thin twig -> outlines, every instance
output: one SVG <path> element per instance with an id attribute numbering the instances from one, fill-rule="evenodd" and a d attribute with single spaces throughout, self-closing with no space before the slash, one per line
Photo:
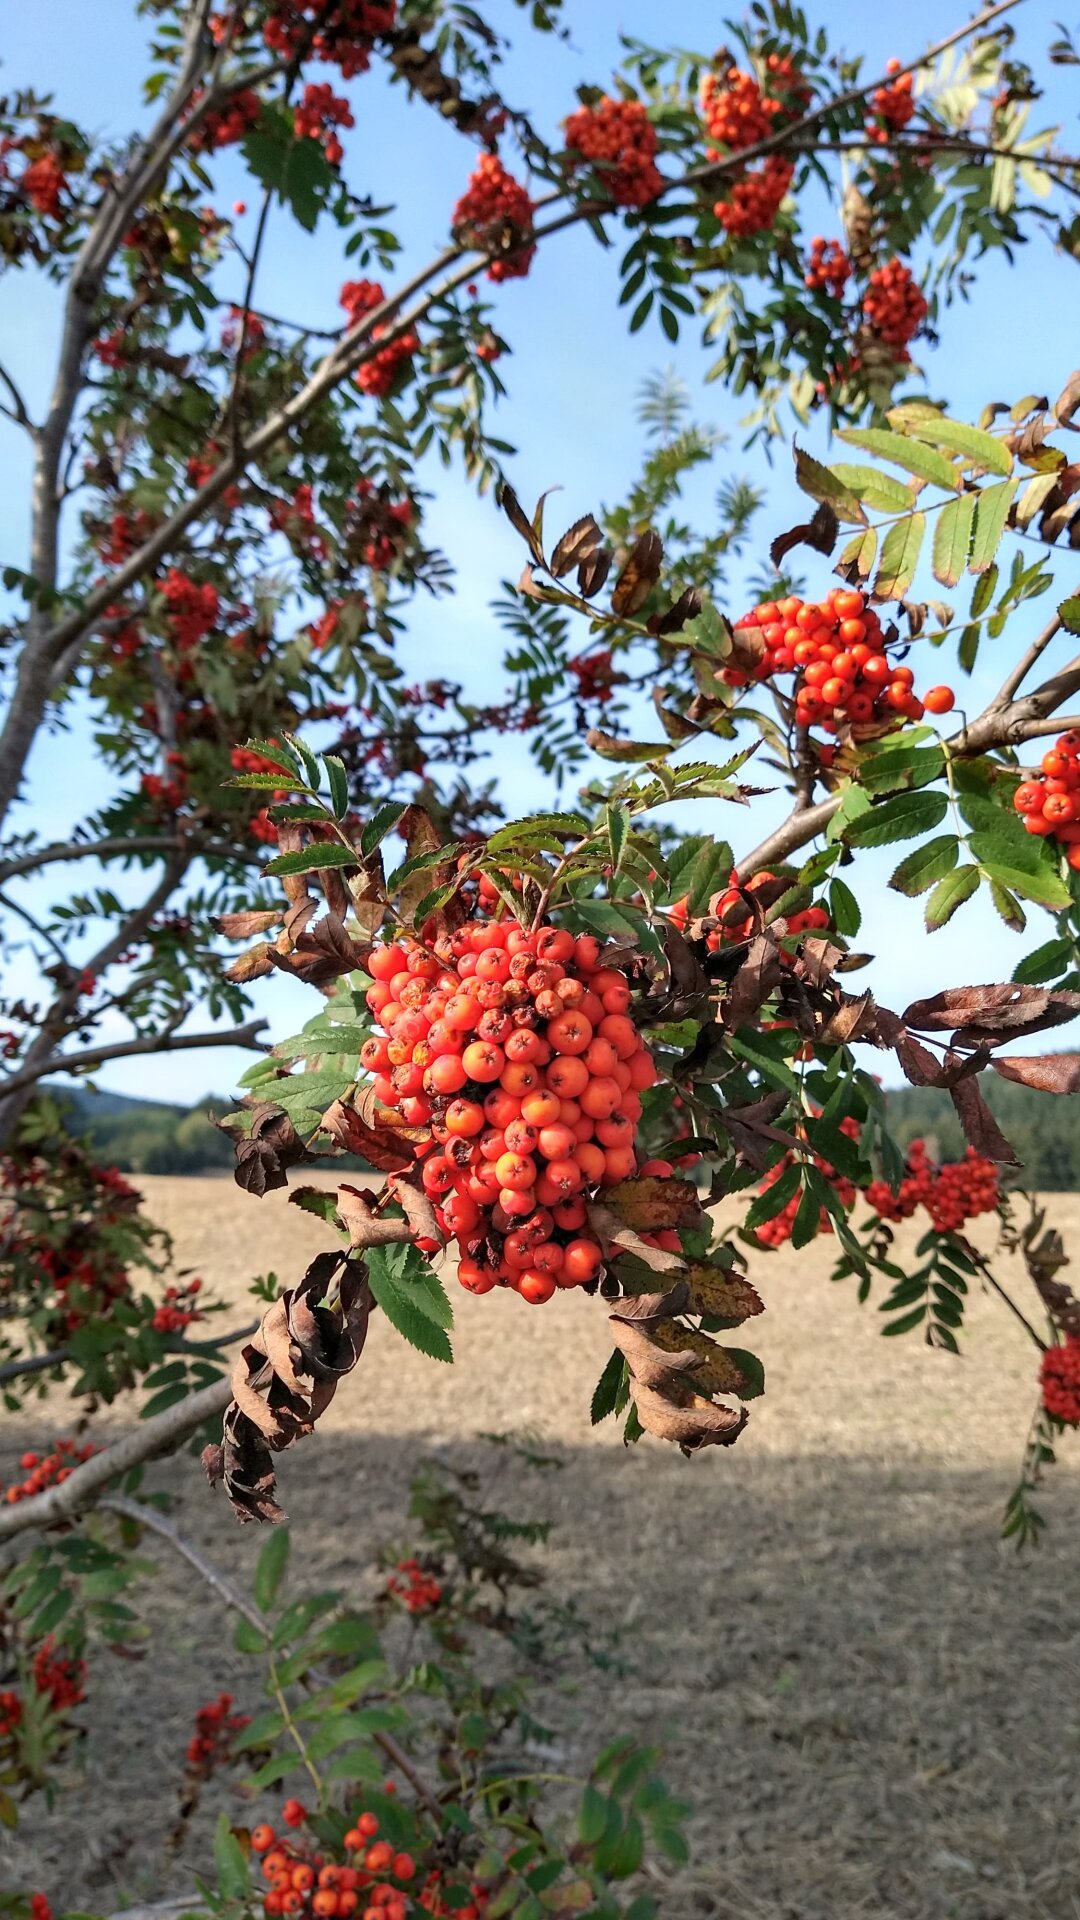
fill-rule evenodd
<path id="1" fill-rule="evenodd" d="M 992 703 L 992 707 L 1005 706 L 1011 703 L 1026 678 L 1042 654 L 1062 629 L 1063 623 L 1060 614 L 1056 613 L 1039 635 L 1035 638 L 1020 659 L 1008 673 Z"/>
<path id="2" fill-rule="evenodd" d="M 3 1363 L 0 1367 L 0 1383 L 31 1374 L 49 1370 L 64 1363 L 70 1356 L 70 1349 L 62 1347 L 41 1354 L 26 1356 L 20 1359 Z"/>
<path id="3" fill-rule="evenodd" d="M 12 403 L 11 407 L 0 405 L 0 411 L 16 424 L 26 429 L 31 436 L 36 436 L 38 430 L 30 418 L 22 394 L 12 377 L 2 365 L 0 365 L 0 380 L 6 388 L 11 398 Z"/>

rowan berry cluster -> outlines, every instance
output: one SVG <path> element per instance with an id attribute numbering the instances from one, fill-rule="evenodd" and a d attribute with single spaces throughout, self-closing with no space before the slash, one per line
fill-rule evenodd
<path id="1" fill-rule="evenodd" d="M 298 138 L 310 138 L 321 142 L 327 159 L 332 166 L 339 165 L 344 156 L 344 149 L 334 130 L 338 127 L 349 129 L 355 127 L 355 120 L 347 99 L 335 95 L 329 83 L 308 83 L 305 87 L 303 98 L 294 109 L 294 132 Z"/>
<path id="2" fill-rule="evenodd" d="M 788 57 L 770 53 L 765 64 L 764 86 L 752 75 L 731 66 L 724 75 L 709 73 L 703 77 L 700 97 L 707 138 L 717 149 L 734 154 L 763 140 L 800 111 L 810 97 L 809 88 Z M 777 151 L 766 155 L 756 172 L 748 172 L 736 181 L 728 198 L 717 202 L 713 210 L 726 231 L 736 237 L 748 237 L 771 228 L 794 176 L 794 165 Z"/>
<path id="3" fill-rule="evenodd" d="M 230 308 L 228 317 L 222 326 L 220 339 L 223 351 L 232 352 L 243 342 L 242 359 L 246 362 L 259 352 L 266 342 L 266 327 L 260 316 L 251 310 L 234 304 Z M 202 465 L 202 480 L 208 479 L 221 457 L 221 448 L 213 443 L 210 450 L 218 457 Z M 234 506 L 239 503 L 239 491 L 234 486 L 225 490 L 221 496 L 222 504 Z"/>
<path id="4" fill-rule="evenodd" d="M 625 680 L 626 676 L 614 672 L 613 657 L 611 649 L 603 650 L 571 658 L 566 662 L 577 681 L 577 696 L 583 701 L 605 704 L 612 698 L 615 685 Z"/>
<path id="5" fill-rule="evenodd" d="M 898 131 L 908 124 L 915 111 L 911 73 L 904 73 L 894 80 L 876 89 L 870 100 L 871 115 L 867 123 L 867 137 L 876 144 L 886 144 L 892 132 Z M 898 74 L 902 62 L 893 56 L 886 64 L 887 74 Z"/>
<path id="6" fill-rule="evenodd" d="M 48 1487 L 66 1480 L 78 1465 L 91 1457 L 97 1449 L 90 1443 L 78 1448 L 74 1439 L 62 1438 L 56 1442 L 52 1452 L 44 1457 L 32 1451 L 24 1453 L 20 1460 L 20 1466 L 28 1476 L 21 1482 L 9 1484 L 2 1497 L 7 1504 L 14 1504 L 39 1494 Z"/>
<path id="7" fill-rule="evenodd" d="M 417 1558 L 413 1557 L 398 1563 L 396 1573 L 390 1576 L 387 1582 L 387 1593 L 401 1602 L 410 1614 L 418 1615 L 434 1611 L 440 1604 L 443 1594 L 442 1585 L 433 1575 L 422 1568 Z"/>
<path id="8" fill-rule="evenodd" d="M 1066 857 L 1069 867 L 1080 872 L 1080 732 L 1070 731 L 1058 737 L 1054 746 L 1043 755 L 1040 772 L 1022 781 L 1013 794 L 1013 807 L 1022 816 L 1026 830 L 1033 835 L 1053 838 L 1068 849 Z"/>
<path id="9" fill-rule="evenodd" d="M 814 236 L 803 282 L 808 289 L 827 291 L 838 299 L 842 298 L 852 268 L 850 259 L 839 240 L 827 240 L 822 236 Z"/>
<path id="10" fill-rule="evenodd" d="M 790 1240 L 802 1197 L 797 1191 L 780 1212 L 754 1229 L 755 1238 L 761 1246 L 774 1248 Z M 843 1208 L 849 1213 L 854 1206 L 857 1191 L 852 1181 L 838 1174 L 833 1165 L 815 1153 L 812 1157 L 813 1166 L 829 1183 Z M 771 1188 L 794 1161 L 795 1156 L 788 1152 L 766 1173 L 758 1190 L 764 1192 Z M 859 1124 L 849 1116 L 839 1123 L 839 1131 L 852 1141 L 859 1138 Z M 832 1219 L 827 1209 L 820 1207 L 816 1229 L 817 1234 L 834 1232 Z"/>
<path id="11" fill-rule="evenodd" d="M 968 1146 L 962 1162 L 938 1164 L 931 1159 L 923 1139 L 914 1139 L 908 1149 L 905 1174 L 896 1193 L 883 1179 L 871 1182 L 864 1193 L 868 1205 L 885 1221 L 897 1222 L 910 1217 L 922 1205 L 928 1213 L 937 1232 L 959 1232 L 969 1219 L 997 1209 L 1000 1197 L 997 1166 Z"/>
<path id="12" fill-rule="evenodd" d="M 396 17 L 396 0 L 277 0 L 263 26 L 263 37 L 269 49 L 290 58 L 306 49 L 310 40 L 311 52 L 322 61 L 336 66 L 346 80 L 368 71 L 374 40 L 392 30 Z M 217 37 L 225 38 L 228 17 L 221 17 Z M 311 39 L 311 21 L 318 21 L 318 29 Z"/>
<path id="13" fill-rule="evenodd" d="M 151 1324 L 155 1331 L 170 1333 L 181 1331 L 194 1322 L 203 1318 L 202 1311 L 194 1304 L 202 1286 L 201 1278 L 193 1278 L 182 1287 L 170 1284 L 166 1289 L 164 1302 L 155 1309 Z"/>
<path id="14" fill-rule="evenodd" d="M 118 507 L 111 515 L 107 528 L 102 530 L 95 542 L 97 551 L 106 565 L 117 566 L 126 561 L 157 524 L 153 517 L 140 507 L 130 512 Z"/>
<path id="15" fill-rule="evenodd" d="M 188 144 L 193 151 L 215 150 L 241 142 L 256 124 L 260 116 L 261 106 L 258 94 L 251 88 L 237 90 L 223 105 L 208 110 L 190 134 Z"/>
<path id="16" fill-rule="evenodd" d="M 863 314 L 868 327 L 902 359 L 907 359 L 907 347 L 924 323 L 929 310 L 928 303 L 906 263 L 895 256 L 885 265 L 874 269 L 870 274 L 868 288 L 863 301 Z"/>
<path id="17" fill-rule="evenodd" d="M 85 1699 L 86 1663 L 79 1658 L 66 1656 L 56 1651 L 54 1640 L 50 1634 L 42 1643 L 33 1661 L 32 1676 L 35 1689 L 39 1694 L 47 1697 L 53 1710 L 59 1714 Z"/>
<path id="18" fill-rule="evenodd" d="M 481 154 L 464 193 L 457 202 L 452 215 L 451 230 L 456 240 L 484 251 L 495 251 L 498 256 L 487 266 L 487 277 L 495 282 L 528 275 L 537 246 L 520 244 L 532 230 L 534 206 L 527 189 L 510 174 L 495 154 L 485 152 Z"/>
<path id="19" fill-rule="evenodd" d="M 1040 1375 L 1043 1407 L 1050 1416 L 1064 1424 L 1080 1427 L 1080 1337 L 1069 1335 L 1062 1344 L 1051 1347 L 1042 1356 Z"/>
<path id="20" fill-rule="evenodd" d="M 291 499 L 282 499 L 272 502 L 268 514 L 269 525 L 276 531 L 285 534 L 294 550 L 319 562 L 325 562 L 327 555 L 326 544 L 318 529 L 314 509 L 314 492 L 311 483 L 304 482 L 297 486 Z"/>
<path id="21" fill-rule="evenodd" d="M 185 652 L 194 649 L 218 624 L 220 617 L 220 603 L 217 591 L 210 582 L 196 582 L 177 567 L 169 568 L 160 589 L 166 604 L 169 631 L 178 649 Z"/>
<path id="22" fill-rule="evenodd" d="M 36 157 L 24 167 L 19 184 L 23 196 L 36 211 L 49 218 L 58 219 L 62 212 L 62 198 L 68 177 L 59 152 L 48 150 Z"/>
<path id="23" fill-rule="evenodd" d="M 215 1769 L 229 1763 L 234 1758 L 233 1749 L 235 1740 L 250 1723 L 250 1717 L 233 1712 L 234 1698 L 229 1692 L 222 1692 L 216 1701 L 208 1703 L 197 1710 L 195 1717 L 195 1730 L 186 1750 L 186 1764 L 189 1772 L 204 1780 L 209 1778 Z"/>
<path id="24" fill-rule="evenodd" d="M 423 1186 L 435 1203 L 439 1226 L 460 1246 L 459 1280 L 476 1294 L 507 1284 L 533 1305 L 599 1276 L 602 1252 L 588 1225 L 587 1196 L 633 1175 L 641 1092 L 655 1081 L 655 1068 L 629 1013 L 631 993 L 624 972 L 607 964 L 599 941 L 548 925 L 529 932 L 512 920 L 476 920 L 427 948 L 409 938 L 371 954 L 368 1004 L 384 1031 L 366 1042 L 360 1054 L 380 1102 L 400 1109 L 408 1124 L 432 1130 L 421 1156 Z"/>
<path id="25" fill-rule="evenodd" d="M 171 778 L 159 774 L 145 773 L 141 776 L 140 784 L 141 790 L 154 806 L 166 811 L 175 812 L 183 805 L 187 797 L 186 764 L 181 755 L 171 754 L 166 757 L 171 761 L 180 761 L 182 770 L 178 775 Z"/>
<path id="26" fill-rule="evenodd" d="M 362 364 L 355 373 L 355 383 L 362 392 L 378 397 L 388 394 L 396 381 L 401 367 L 419 348 L 419 337 L 410 329 Z M 349 328 L 355 327 L 365 314 L 382 305 L 386 296 L 381 283 L 363 280 L 343 284 L 338 301 L 346 311 Z M 374 341 L 384 337 L 394 323 L 386 322 L 373 327 L 371 336 Z"/>
<path id="27" fill-rule="evenodd" d="M 267 1916 L 291 1915 L 314 1916 L 318 1920 L 345 1920 L 360 1909 L 362 1920 L 407 1920 L 410 1887 L 416 1876 L 416 1862 L 408 1852 L 396 1849 L 387 1841 L 378 1839 L 379 1821 L 373 1813 L 364 1811 L 344 1835 L 344 1847 L 353 1859 L 348 1865 L 337 1865 L 308 1845 L 278 1834 L 266 1823 L 251 1831 L 251 1850 L 261 1857 L 262 1872 L 270 1887 L 262 1902 Z M 283 1825 L 297 1830 L 306 1823 L 306 1811 L 298 1801 L 288 1801 L 282 1810 Z"/>
<path id="28" fill-rule="evenodd" d="M 615 205 L 642 207 L 654 199 L 665 183 L 655 164 L 658 137 L 644 105 L 639 101 L 615 99 L 605 95 L 596 106 L 582 106 L 564 121 L 564 134 L 572 165 L 578 154 L 598 168 Z"/>
<path id="29" fill-rule="evenodd" d="M 806 603 L 794 596 L 759 604 L 737 623 L 736 631 L 758 635 L 765 644 L 754 669 L 722 668 L 722 677 L 731 687 L 790 673 L 795 673 L 795 715 L 799 726 L 819 725 L 827 732 L 835 733 L 846 722 L 858 739 L 860 730 L 922 718 L 926 709 L 938 715 L 950 711 L 955 699 L 949 688 L 933 688 L 922 701 L 913 692 L 914 675 L 909 668 L 890 664 L 880 618 L 861 592 L 834 588 L 821 603 Z"/>

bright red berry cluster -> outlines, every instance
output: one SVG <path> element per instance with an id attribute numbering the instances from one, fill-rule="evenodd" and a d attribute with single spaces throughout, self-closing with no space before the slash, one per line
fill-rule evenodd
<path id="1" fill-rule="evenodd" d="M 1069 1426 L 1080 1426 L 1080 1338 L 1070 1334 L 1063 1343 L 1050 1348 L 1043 1354 L 1040 1371 L 1043 1407 L 1055 1419 Z"/>
<path id="2" fill-rule="evenodd" d="M 52 1709 L 58 1714 L 79 1703 L 85 1698 L 86 1663 L 79 1658 L 64 1656 L 56 1651 L 53 1638 L 50 1634 L 42 1643 L 34 1659 L 32 1670 L 33 1682 L 37 1693 L 48 1697 Z"/>
<path id="3" fill-rule="evenodd" d="M 528 190 L 510 174 L 495 153 L 482 153 L 470 178 L 466 191 L 456 203 L 450 225 L 456 240 L 483 250 L 497 250 L 500 256 L 492 260 L 487 269 L 487 277 L 495 282 L 528 275 L 537 246 L 519 244 L 532 229 L 534 209 Z"/>
<path id="4" fill-rule="evenodd" d="M 754 1229 L 755 1237 L 760 1245 L 774 1248 L 790 1240 L 802 1196 L 797 1191 L 780 1212 Z M 855 1204 L 856 1188 L 850 1180 L 838 1174 L 833 1166 L 819 1155 L 813 1154 L 813 1166 L 830 1184 L 844 1209 L 849 1212 Z M 768 1171 L 761 1182 L 759 1191 L 764 1192 L 774 1185 L 793 1162 L 794 1156 L 788 1152 Z M 845 1118 L 839 1124 L 839 1131 L 852 1140 L 858 1140 L 860 1129 L 854 1118 Z M 832 1233 L 834 1229 L 830 1214 L 823 1206 L 818 1212 L 817 1233 Z"/>
<path id="5" fill-rule="evenodd" d="M 211 108 L 204 114 L 190 135 L 188 145 L 195 151 L 219 149 L 238 143 L 244 139 L 258 121 L 261 109 L 260 97 L 252 88 L 237 90 L 221 106 Z"/>
<path id="6" fill-rule="evenodd" d="M 1043 755 L 1040 772 L 1020 783 L 1013 795 L 1013 807 L 1023 817 L 1025 829 L 1033 835 L 1052 837 L 1068 849 L 1067 860 L 1072 870 L 1080 870 L 1080 732 L 1071 731 L 1059 736 L 1054 746 Z"/>
<path id="7" fill-rule="evenodd" d="M 387 1580 L 387 1593 L 401 1602 L 410 1614 L 418 1615 L 434 1611 L 442 1601 L 443 1589 L 441 1583 L 430 1573 L 423 1569 L 416 1557 L 398 1562 L 396 1573 Z"/>
<path id="8" fill-rule="evenodd" d="M 267 1916 L 300 1915 L 317 1920 L 344 1920 L 361 1909 L 362 1920 L 407 1920 L 411 1884 L 417 1872 L 413 1856 L 378 1838 L 379 1822 L 374 1813 L 362 1811 L 344 1837 L 344 1847 L 354 1858 L 349 1865 L 337 1865 L 307 1844 L 278 1834 L 266 1823 L 251 1832 L 251 1849 L 261 1857 L 262 1871 L 270 1886 L 262 1902 Z M 296 1830 L 306 1823 L 307 1813 L 299 1801 L 288 1801 L 282 1810 L 283 1825 Z"/>
<path id="9" fill-rule="evenodd" d="M 68 1478 L 78 1464 L 90 1458 L 97 1450 L 91 1443 L 79 1448 L 73 1439 L 60 1438 L 49 1455 L 41 1456 L 34 1452 L 27 1452 L 20 1458 L 20 1465 L 28 1477 L 21 1482 L 10 1484 L 4 1491 L 3 1498 L 7 1504 L 14 1504 L 38 1494 L 50 1486 L 61 1482 Z"/>
<path id="10" fill-rule="evenodd" d="M 250 1716 L 233 1713 L 234 1699 L 230 1693 L 222 1692 L 216 1701 L 208 1703 L 196 1711 L 195 1730 L 186 1750 L 187 1770 L 207 1780 L 215 1769 L 233 1760 L 233 1748 L 236 1738 L 250 1723 Z"/>
<path id="11" fill-rule="evenodd" d="M 923 1139 L 914 1139 L 908 1150 L 905 1175 L 896 1193 L 883 1179 L 870 1182 L 865 1193 L 867 1204 L 884 1220 L 895 1222 L 911 1217 L 920 1205 L 929 1213 L 933 1226 L 940 1232 L 960 1231 L 969 1219 L 997 1209 L 1000 1197 L 997 1166 L 968 1146 L 962 1162 L 937 1164 L 931 1159 Z"/>
<path id="12" fill-rule="evenodd" d="M 396 0 L 276 0 L 263 27 L 263 38 L 271 50 L 289 58 L 308 49 L 318 58 L 337 67 L 346 80 L 368 71 L 374 39 L 391 31 L 396 20 Z M 228 16 L 219 16 L 216 36 L 223 39 L 229 28 Z M 318 21 L 318 31 L 311 37 L 311 21 Z"/>
<path id="13" fill-rule="evenodd" d="M 719 150 L 735 154 L 770 136 L 784 120 L 796 116 L 810 98 L 810 90 L 788 57 L 770 53 L 765 64 L 765 86 L 752 75 L 732 66 L 722 75 L 707 73 L 702 80 L 700 97 L 707 138 Z M 729 197 L 716 203 L 714 213 L 727 232 L 736 237 L 748 237 L 771 228 L 794 176 L 794 165 L 777 151 L 765 156 L 757 170 L 744 173 L 733 185 Z"/>
<path id="14" fill-rule="evenodd" d="M 624 972 L 607 964 L 598 940 L 549 926 L 528 932 L 512 920 L 478 920 L 435 942 L 432 950 L 411 939 L 374 951 L 368 964 L 375 981 L 366 998 L 384 1032 L 364 1043 L 361 1063 L 375 1074 L 375 1095 L 413 1125 L 431 1129 L 432 1146 L 423 1153 L 423 1185 L 435 1203 L 440 1228 L 459 1242 L 459 1280 L 476 1294 L 507 1284 L 533 1305 L 599 1276 L 602 1249 L 588 1227 L 587 1195 L 633 1175 L 641 1092 L 655 1080 L 655 1068 L 630 1015 L 630 991 Z"/>
<path id="15" fill-rule="evenodd" d="M 354 375 L 356 384 L 362 392 L 381 398 L 392 389 L 402 365 L 419 349 L 419 338 L 411 328 L 362 364 Z M 346 312 L 350 329 L 355 326 L 365 314 L 382 305 L 386 296 L 381 283 L 362 280 L 343 284 L 339 296 L 339 302 Z M 385 336 L 395 323 L 388 321 L 373 327 L 371 337 L 375 341 Z"/>
<path id="16" fill-rule="evenodd" d="M 878 144 L 886 144 L 892 132 L 898 131 L 908 124 L 915 111 L 911 72 L 905 74 L 875 90 L 870 99 L 871 116 L 867 123 L 867 133 L 870 140 Z M 891 74 L 898 74 L 902 62 L 894 57 L 887 62 L 886 71 Z"/>
<path id="17" fill-rule="evenodd" d="M 871 330 L 902 359 L 907 359 L 907 347 L 925 322 L 929 309 L 927 301 L 906 263 L 895 256 L 887 264 L 872 271 L 863 303 L 863 315 Z"/>
<path id="18" fill-rule="evenodd" d="M 564 134 L 571 162 L 578 154 L 598 168 L 615 205 L 641 207 L 652 201 L 665 183 L 655 164 L 658 137 L 644 105 L 638 101 L 609 98 L 606 94 L 596 106 L 582 106 L 564 121 Z"/>
<path id="19" fill-rule="evenodd" d="M 191 651 L 219 624 L 220 603 L 217 591 L 210 582 L 197 582 L 177 568 L 169 568 L 160 588 L 166 604 L 169 629 L 177 648 L 182 651 Z"/>
<path id="20" fill-rule="evenodd" d="M 202 1279 L 194 1278 L 181 1287 L 171 1284 L 166 1288 L 164 1302 L 155 1309 L 151 1324 L 155 1331 L 170 1333 L 181 1331 L 189 1325 L 203 1317 L 201 1310 L 194 1304 L 202 1286 Z"/>
<path id="21" fill-rule="evenodd" d="M 942 714 L 954 705 L 950 689 L 937 687 L 922 701 L 914 694 L 912 669 L 890 664 L 880 618 L 860 592 L 834 588 L 821 603 L 806 603 L 794 596 L 759 604 L 737 623 L 736 632 L 758 631 L 765 646 L 754 669 L 723 668 L 721 677 L 732 687 L 794 672 L 796 721 L 803 726 L 819 725 L 833 734 L 846 722 L 858 739 L 860 729 L 874 729 L 906 719 L 919 720 L 927 709 Z"/>
<path id="22" fill-rule="evenodd" d="M 344 156 L 344 149 L 334 130 L 337 126 L 348 129 L 355 126 L 355 120 L 347 99 L 335 95 L 331 86 L 326 83 L 308 83 L 305 87 L 303 99 L 294 109 L 294 132 L 298 138 L 310 138 L 320 142 L 331 165 L 338 166 Z"/>
<path id="23" fill-rule="evenodd" d="M 842 298 L 851 270 L 851 260 L 839 240 L 828 240 L 819 235 L 812 239 L 804 282 L 808 289 L 827 291 L 837 298 Z"/>

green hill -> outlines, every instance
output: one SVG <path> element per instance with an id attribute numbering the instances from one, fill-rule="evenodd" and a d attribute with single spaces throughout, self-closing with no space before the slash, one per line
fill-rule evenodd
<path id="1" fill-rule="evenodd" d="M 227 1113 L 231 1105 L 227 1098 L 208 1095 L 190 1108 L 54 1083 L 45 1088 L 62 1108 L 73 1135 L 88 1138 L 100 1159 L 128 1172 L 190 1174 L 234 1166 L 234 1155 L 230 1139 L 209 1122 L 208 1112 Z"/>

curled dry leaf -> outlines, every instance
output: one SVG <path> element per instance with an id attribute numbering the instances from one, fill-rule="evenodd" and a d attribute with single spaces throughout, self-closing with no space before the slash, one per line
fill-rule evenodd
<path id="1" fill-rule="evenodd" d="M 226 1123 L 214 1120 L 214 1124 L 232 1137 L 236 1162 L 234 1177 L 239 1187 L 259 1197 L 288 1185 L 287 1170 L 306 1157 L 306 1148 L 287 1114 L 270 1102 L 262 1102 L 254 1108 L 249 1132 L 242 1136 Z"/>
<path id="2" fill-rule="evenodd" d="M 219 933 L 227 939 L 244 939 L 266 931 L 280 922 L 284 916 L 281 909 L 264 911 L 251 910 L 216 916 L 213 923 Z"/>
<path id="3" fill-rule="evenodd" d="M 338 1099 L 323 1114 L 322 1127 L 343 1151 L 360 1155 L 379 1171 L 392 1172 L 413 1164 L 414 1155 L 409 1138 L 389 1127 L 376 1127 L 368 1124 L 352 1106 Z"/>
<path id="4" fill-rule="evenodd" d="M 822 1043 L 830 1045 L 845 1045 L 857 1040 L 874 1038 L 877 1024 L 875 1004 L 872 995 L 868 992 L 860 996 L 841 996 L 840 1004 L 821 1026 L 818 1037 Z"/>
<path id="5" fill-rule="evenodd" d="M 660 639 L 678 631 L 701 612 L 704 598 L 699 588 L 691 587 L 686 589 L 665 613 L 650 616 L 646 624 L 649 633 Z"/>
<path id="6" fill-rule="evenodd" d="M 246 984 L 256 979 L 270 975 L 275 970 L 276 949 L 268 943 L 261 943 L 237 958 L 225 970 L 225 978 L 234 983 Z"/>
<path id="7" fill-rule="evenodd" d="M 642 1240 L 638 1233 L 619 1219 L 617 1215 L 601 1202 L 587 1203 L 587 1212 L 590 1226 L 607 1254 L 616 1249 L 631 1253 L 654 1272 L 661 1273 L 678 1270 L 683 1264 L 679 1255 L 653 1246 Z"/>
<path id="8" fill-rule="evenodd" d="M 608 548 L 601 548 L 588 556 L 580 565 L 578 571 L 578 589 L 584 599 L 592 599 L 601 591 L 607 580 L 613 561 L 613 554 Z"/>
<path id="9" fill-rule="evenodd" d="M 638 611 L 648 598 L 659 577 L 663 558 L 663 545 L 656 531 L 648 530 L 639 537 L 617 579 L 611 598 L 612 612 L 621 617 L 629 617 Z"/>
<path id="10" fill-rule="evenodd" d="M 764 1311 L 764 1304 L 756 1290 L 746 1279 L 717 1265 L 694 1262 L 687 1270 L 688 1311 L 698 1315 L 740 1323 Z"/>
<path id="11" fill-rule="evenodd" d="M 287 1290 L 268 1310 L 254 1339 L 241 1350 L 232 1373 L 233 1399 L 225 1413 L 222 1444 L 205 1448 L 202 1461 L 211 1485 L 224 1484 L 238 1520 L 279 1522 L 286 1517 L 274 1498 L 276 1485 L 272 1456 L 309 1434 L 332 1400 L 340 1379 L 355 1367 L 364 1345 L 372 1302 L 363 1265 L 341 1252 L 319 1254 L 297 1286 Z"/>
<path id="12" fill-rule="evenodd" d="M 673 1442 L 688 1454 L 711 1444 L 732 1444 L 746 1423 L 746 1410 L 719 1406 L 696 1390 L 687 1376 L 701 1366 L 700 1357 L 688 1343 L 691 1336 L 669 1319 L 642 1323 L 627 1318 L 625 1307 L 631 1303 L 620 1303 L 620 1312 L 611 1316 L 612 1339 L 626 1361 L 630 1379 L 630 1391 L 642 1428 L 656 1437 Z M 661 1328 L 670 1328 L 672 1338 L 679 1343 L 673 1351 L 659 1345 L 653 1335 Z"/>
<path id="13" fill-rule="evenodd" d="M 669 1319 L 657 1324 L 650 1335 L 661 1348 L 681 1360 L 686 1351 L 694 1356 L 693 1371 L 695 1384 L 700 1386 L 710 1395 L 738 1395 L 746 1386 L 745 1376 L 731 1355 L 707 1334 L 697 1330 L 689 1329 Z"/>
<path id="14" fill-rule="evenodd" d="M 945 1073 L 942 1063 L 927 1047 L 902 1030 L 891 1043 L 901 1067 L 910 1084 L 917 1086 L 941 1086 L 945 1084 Z"/>
<path id="15" fill-rule="evenodd" d="M 775 538 L 770 547 L 770 556 L 774 566 L 780 568 L 787 555 L 798 546 L 805 545 L 825 555 L 831 554 L 839 532 L 839 521 L 835 511 L 827 502 L 821 502 L 809 522 L 800 523 Z"/>
<path id="16" fill-rule="evenodd" d="M 783 972 L 780 950 L 768 931 L 755 936 L 748 944 L 743 961 L 732 982 L 730 992 L 721 1009 L 722 1024 L 730 1031 L 752 1022 L 759 1009 L 779 985 Z"/>
<path id="17" fill-rule="evenodd" d="M 1062 1053 L 1043 1056 L 1010 1056 L 993 1060 L 989 1063 L 999 1075 L 1016 1083 L 1059 1095 L 1080 1092 L 1080 1053 Z"/>

